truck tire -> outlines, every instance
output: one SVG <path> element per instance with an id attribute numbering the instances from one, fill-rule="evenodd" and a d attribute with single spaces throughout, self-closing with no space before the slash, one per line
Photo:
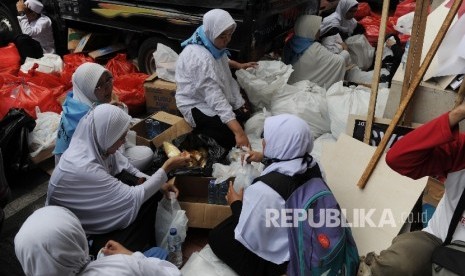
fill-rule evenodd
<path id="1" fill-rule="evenodd" d="M 12 37 L 20 33 L 19 23 L 18 25 L 17 19 L 5 6 L 1 5 L 0 6 L 0 26 L 10 31 Z"/>
<path id="2" fill-rule="evenodd" d="M 138 63 L 140 71 L 151 75 L 156 72 L 155 60 L 152 54 L 156 51 L 158 43 L 161 43 L 171 48 L 175 51 L 179 53 L 179 47 L 175 47 L 176 43 L 173 41 L 165 38 L 157 37 L 150 37 L 144 41 L 141 45 L 139 49 L 138 56 Z"/>

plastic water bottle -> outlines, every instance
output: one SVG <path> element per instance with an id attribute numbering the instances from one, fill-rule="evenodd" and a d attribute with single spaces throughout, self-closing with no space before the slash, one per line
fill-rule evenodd
<path id="1" fill-rule="evenodd" d="M 211 179 L 209 182 L 208 187 L 208 203 L 211 204 L 216 204 L 217 202 L 217 184 L 215 184 L 215 179 Z"/>
<path id="2" fill-rule="evenodd" d="M 168 252 L 169 250 L 168 260 L 179 268 L 181 267 L 183 262 L 182 247 L 182 243 L 181 238 L 177 233 L 177 229 L 175 228 L 171 228 L 170 230 L 170 234 L 168 237 Z"/>
<path id="3" fill-rule="evenodd" d="M 152 139 L 161 133 L 161 126 L 159 121 L 149 118 L 145 120 L 146 132 L 148 139 Z"/>
<path id="4" fill-rule="evenodd" d="M 408 40 L 405 46 L 405 50 L 403 55 L 401 59 L 402 67 L 405 71 L 405 66 L 407 61 L 408 55 L 409 50 L 410 40 Z"/>
<path id="5" fill-rule="evenodd" d="M 222 205 L 227 205 L 226 195 L 227 195 L 229 187 L 228 180 L 227 180 L 217 184 L 218 188 L 218 197 L 217 204 Z"/>

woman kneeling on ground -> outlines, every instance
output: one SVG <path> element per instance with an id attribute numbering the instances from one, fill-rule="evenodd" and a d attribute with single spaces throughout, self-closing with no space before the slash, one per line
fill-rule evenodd
<path id="1" fill-rule="evenodd" d="M 115 240 L 126 245 L 131 251 L 139 251 L 151 247 L 155 244 L 155 217 L 158 201 L 162 197 L 161 193 L 156 193 L 161 189 L 165 192 L 173 191 L 177 194 L 178 192 L 174 185 L 167 183 L 167 173 L 173 169 L 186 166 L 190 160 L 189 156 L 179 156 L 168 159 L 159 170 L 151 176 L 144 174 L 130 164 L 128 160 L 118 149 L 125 141 L 131 117 L 120 108 L 109 104 L 100 104 L 84 116 L 79 122 L 68 149 L 64 152 L 58 165 L 54 170 L 50 180 L 47 195 L 46 205 L 56 205 L 65 207 L 71 211 L 79 218 L 84 229 L 93 243 L 91 247 L 91 254 L 95 254 L 109 240 Z M 114 176 L 124 170 L 139 179 L 139 185 L 129 186 L 119 180 Z"/>

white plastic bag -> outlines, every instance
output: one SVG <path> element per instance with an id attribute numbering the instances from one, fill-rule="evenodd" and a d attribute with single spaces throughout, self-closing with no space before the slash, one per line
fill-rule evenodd
<path id="1" fill-rule="evenodd" d="M 29 141 L 28 141 L 30 152 L 30 156 L 33 157 L 37 156 L 42 150 L 51 147 L 55 145 L 55 141 L 57 136 L 57 131 L 61 117 L 61 115 L 53 112 L 37 112 L 36 126 L 35 127 L 29 136 Z"/>
<path id="2" fill-rule="evenodd" d="M 168 199 L 163 197 L 158 204 L 156 216 L 155 227 L 156 241 L 158 246 L 163 248 L 168 249 L 167 239 L 169 235 L 170 228 L 176 228 L 179 235 L 183 243 L 186 237 L 188 219 L 186 215 L 184 210 L 181 210 L 179 203 L 175 198 Z"/>
<path id="3" fill-rule="evenodd" d="M 217 257 L 213 252 L 208 244 L 199 252 L 193 253 L 189 259 L 183 267 L 182 266 L 181 272 L 183 276 L 239 276 L 234 271 Z"/>
<path id="4" fill-rule="evenodd" d="M 24 63 L 21 67 L 20 70 L 25 73 L 26 73 L 32 68 L 35 63 L 37 63 L 39 67 L 36 69 L 37 71 L 50 74 L 51 73 L 61 73 L 63 70 L 63 61 L 59 55 L 53 54 L 44 54 L 43 58 L 37 59 L 36 59 L 28 57 L 26 58 Z"/>
<path id="5" fill-rule="evenodd" d="M 237 171 L 235 180 L 233 185 L 235 192 L 239 192 L 241 188 L 246 189 L 252 184 L 253 180 L 259 176 L 260 176 L 260 172 L 251 164 L 246 163 Z"/>
<path id="6" fill-rule="evenodd" d="M 155 60 L 156 70 L 158 77 L 171 82 L 175 82 L 175 73 L 176 63 L 178 58 L 178 54 L 173 50 L 169 47 L 163 44 L 159 43 L 157 45 L 157 50 L 153 54 Z"/>
<path id="7" fill-rule="evenodd" d="M 373 62 L 374 55 L 375 51 L 375 48 L 371 46 L 367 39 L 364 35 L 355 35 L 346 39 L 345 42 L 348 48 L 348 52 L 349 52 L 353 63 L 357 65 L 361 70 L 366 70 L 372 66 Z"/>
<path id="8" fill-rule="evenodd" d="M 413 26 L 414 12 L 410 12 L 398 18 L 396 25 L 394 25 L 394 29 L 400 33 L 408 35 L 411 35 L 412 28 Z"/>
<path id="9" fill-rule="evenodd" d="M 293 70 L 291 65 L 286 65 L 282 62 L 278 61 L 258 61 L 258 68 L 250 68 L 246 70 L 243 69 L 236 71 L 237 80 L 240 85 L 245 91 L 251 103 L 254 107 L 254 110 L 265 108 L 270 109 L 270 101 L 273 94 L 282 89 L 287 82 Z"/>

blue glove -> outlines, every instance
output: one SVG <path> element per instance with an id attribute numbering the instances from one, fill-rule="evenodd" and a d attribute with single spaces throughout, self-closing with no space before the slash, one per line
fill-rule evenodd
<path id="1" fill-rule="evenodd" d="M 162 248 L 158 247 L 152 247 L 152 248 L 144 252 L 143 255 L 147 257 L 153 257 L 158 258 L 162 260 L 166 260 L 168 255 L 168 251 Z"/>

